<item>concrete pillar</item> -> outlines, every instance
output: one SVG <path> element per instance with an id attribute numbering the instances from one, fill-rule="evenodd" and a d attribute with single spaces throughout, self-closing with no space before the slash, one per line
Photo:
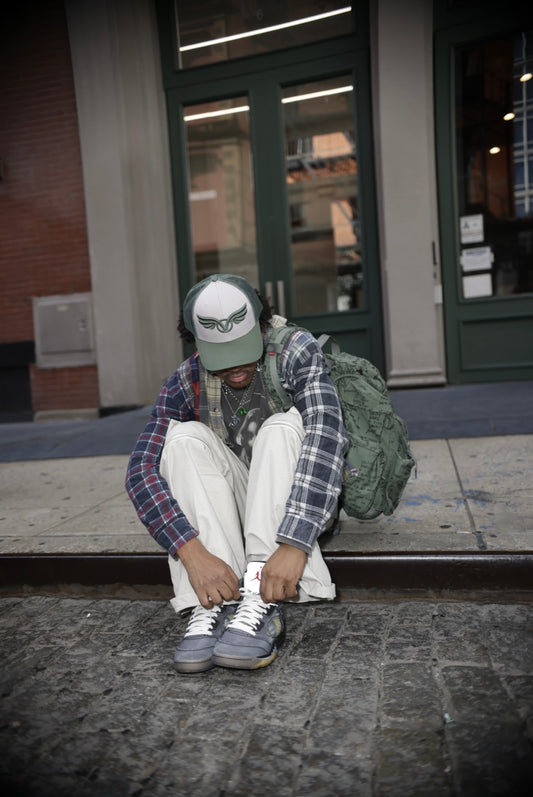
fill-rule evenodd
<path id="1" fill-rule="evenodd" d="M 434 263 L 434 256 L 438 258 L 438 225 L 433 122 L 433 58 L 432 3 L 427 0 L 380 0 L 372 5 L 372 37 L 371 46 L 376 165 L 388 382 L 390 387 L 441 384 L 445 381 L 442 306 L 439 265 Z"/>
<path id="2" fill-rule="evenodd" d="M 160 72 L 160 57 L 153 3 L 147 0 L 65 0 L 78 110 L 90 254 L 100 398 L 102 407 L 151 403 L 155 398 L 163 381 L 174 369 L 181 356 L 176 327 L 178 295 L 165 101 Z"/>

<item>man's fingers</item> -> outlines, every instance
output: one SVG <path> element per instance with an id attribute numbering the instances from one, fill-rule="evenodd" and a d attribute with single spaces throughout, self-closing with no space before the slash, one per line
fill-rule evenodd
<path id="1" fill-rule="evenodd" d="M 220 594 L 221 600 L 227 600 L 225 601 L 234 600 L 238 600 L 240 597 L 240 593 L 238 587 L 233 587 L 230 585 L 224 584 L 218 591 L 219 596 Z"/>
<path id="2" fill-rule="evenodd" d="M 201 605 L 206 609 L 211 609 L 215 605 L 213 599 L 208 595 L 204 595 L 203 597 L 199 597 Z"/>
<path id="3" fill-rule="evenodd" d="M 209 609 L 216 605 L 219 605 L 225 601 L 234 600 L 239 600 L 241 597 L 238 584 L 239 584 L 235 576 L 235 585 L 232 583 L 234 579 L 230 579 L 220 584 L 212 584 L 206 587 L 198 593 L 202 607 Z"/>
<path id="4" fill-rule="evenodd" d="M 295 585 L 287 584 L 283 586 L 282 590 L 284 594 L 284 597 L 291 598 L 296 597 L 297 595 L 297 588 Z"/>
<path id="5" fill-rule="evenodd" d="M 272 579 L 265 578 L 264 582 L 262 577 L 260 593 L 262 600 L 267 603 L 280 601 L 297 596 L 297 586 L 288 582 L 280 581 L 276 581 L 272 582 Z"/>

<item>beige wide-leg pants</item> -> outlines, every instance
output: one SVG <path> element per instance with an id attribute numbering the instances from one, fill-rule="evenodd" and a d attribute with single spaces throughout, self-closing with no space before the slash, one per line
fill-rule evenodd
<path id="1" fill-rule="evenodd" d="M 192 421 L 183 423 L 175 421 L 170 422 L 162 455 L 160 470 L 186 517 L 199 534 L 199 538 L 207 549 L 230 565 L 240 579 L 243 575 L 248 561 L 266 561 L 277 548 L 276 535 L 285 511 L 304 435 L 301 416 L 294 407 L 287 412 L 273 415 L 263 423 L 254 442 L 251 465 L 249 470 L 227 446 L 204 424 Z M 335 589 L 319 548 L 316 543 L 308 558 L 299 586 L 298 602 L 335 598 Z M 176 612 L 198 605 L 199 600 L 190 584 L 187 573 L 181 561 L 168 557 L 175 597 L 170 601 Z"/>

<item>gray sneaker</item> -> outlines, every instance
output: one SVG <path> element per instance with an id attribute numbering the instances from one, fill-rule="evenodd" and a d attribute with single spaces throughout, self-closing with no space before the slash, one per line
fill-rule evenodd
<path id="1" fill-rule="evenodd" d="M 201 605 L 193 608 L 183 639 L 177 647 L 174 656 L 174 668 L 180 673 L 194 673 L 201 672 L 211 669 L 214 665 L 212 656 L 215 644 L 224 631 L 229 621 L 235 613 L 237 604 L 230 604 L 221 606 L 215 606 L 211 609 L 204 609 Z"/>
<path id="2" fill-rule="evenodd" d="M 281 605 L 276 603 L 264 603 L 256 593 L 245 592 L 235 614 L 220 639 L 216 642 L 212 658 L 214 664 L 224 667 L 243 669 L 255 669 L 267 666 L 276 658 L 279 647 L 284 640 L 285 625 Z"/>

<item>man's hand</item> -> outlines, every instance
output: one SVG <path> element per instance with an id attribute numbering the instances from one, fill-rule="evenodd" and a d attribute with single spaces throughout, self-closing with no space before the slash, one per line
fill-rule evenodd
<path id="1" fill-rule="evenodd" d="M 296 597 L 298 584 L 306 564 L 307 555 L 303 550 L 287 544 L 282 543 L 266 562 L 262 569 L 260 590 L 261 598 L 266 603 L 279 601 L 290 598 Z"/>
<path id="2" fill-rule="evenodd" d="M 191 584 L 203 607 L 207 609 L 220 604 L 225 600 L 240 600 L 239 580 L 231 567 L 218 557 L 208 552 L 204 546 L 198 538 L 194 538 L 182 546 L 178 551 L 178 555 L 186 570 Z"/>

